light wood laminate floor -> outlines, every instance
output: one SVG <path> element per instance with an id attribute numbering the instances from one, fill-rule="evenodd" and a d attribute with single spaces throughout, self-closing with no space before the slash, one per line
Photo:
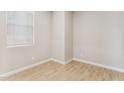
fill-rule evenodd
<path id="1" fill-rule="evenodd" d="M 71 63 L 64 65 L 54 62 L 50 62 L 42 64 L 33 68 L 26 70 L 11 76 L 3 80 L 7 80 L 22 81 L 62 81 L 60 80 L 65 81 L 81 81 L 88 80 L 93 81 L 100 80 L 98 81 L 102 80 L 106 81 L 119 80 L 124 80 L 124 73 L 122 73 L 114 71 L 108 69 L 102 68 L 95 66 L 87 64 L 79 63 L 81 62 L 72 61 Z"/>

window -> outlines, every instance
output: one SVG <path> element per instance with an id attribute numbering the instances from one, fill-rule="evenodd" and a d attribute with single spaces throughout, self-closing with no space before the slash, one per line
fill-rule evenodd
<path id="1" fill-rule="evenodd" d="M 33 12 L 29 12 L 25 11 L 26 12 L 18 11 L 20 12 L 14 11 L 16 12 L 12 11 L 9 11 L 11 12 L 7 12 L 7 45 L 8 47 L 11 46 L 9 47 L 14 46 L 19 46 L 32 45 L 33 43 Z"/>

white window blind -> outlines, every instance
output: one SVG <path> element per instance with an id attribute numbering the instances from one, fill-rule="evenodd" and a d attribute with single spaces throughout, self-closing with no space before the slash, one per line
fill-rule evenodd
<path id="1" fill-rule="evenodd" d="M 9 46 L 24 45 L 32 45 L 33 43 L 33 12 L 24 11 L 26 12 L 18 11 L 13 12 L 15 11 L 9 11 L 11 12 L 7 12 L 7 45 Z"/>

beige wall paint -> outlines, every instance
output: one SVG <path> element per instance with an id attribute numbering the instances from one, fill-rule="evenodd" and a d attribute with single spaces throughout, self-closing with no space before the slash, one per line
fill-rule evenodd
<path id="1" fill-rule="evenodd" d="M 124 37 L 124 12 L 74 12 L 73 18 L 74 22 L 73 21 L 74 39 L 74 57 L 77 58 L 90 61 L 101 64 L 118 68 L 120 68 L 124 69 Z"/>
<path id="2" fill-rule="evenodd" d="M 5 31 L 5 12 L 1 12 L 0 15 L 0 21 L 1 19 L 0 23 L 1 25 L 0 29 L 0 33 L 2 33 L 2 37 L 0 36 L 1 39 L 0 40 L 2 40 L 2 42 L 0 42 L 1 46 L 0 44 L 0 52 L 2 49 L 2 61 L 0 63 L 1 64 L 0 67 L 1 68 L 0 73 L 2 73 L 16 69 L 21 67 L 35 63 L 40 61 L 45 60 L 51 57 L 50 54 L 50 50 L 51 52 L 50 47 L 51 47 L 50 45 L 51 25 L 51 20 L 52 22 L 51 18 L 52 18 L 51 12 L 35 12 L 35 21 L 34 30 L 35 44 L 32 46 L 19 47 L 11 48 L 6 48 Z M 31 58 L 34 57 L 34 60 Z"/>

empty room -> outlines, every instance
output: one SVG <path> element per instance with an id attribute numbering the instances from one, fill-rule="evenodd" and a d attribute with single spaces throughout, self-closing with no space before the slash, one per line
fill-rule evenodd
<path id="1" fill-rule="evenodd" d="M 0 80 L 5 81 L 119 81 L 124 80 L 124 11 L 1 11 L 0 14 Z"/>

